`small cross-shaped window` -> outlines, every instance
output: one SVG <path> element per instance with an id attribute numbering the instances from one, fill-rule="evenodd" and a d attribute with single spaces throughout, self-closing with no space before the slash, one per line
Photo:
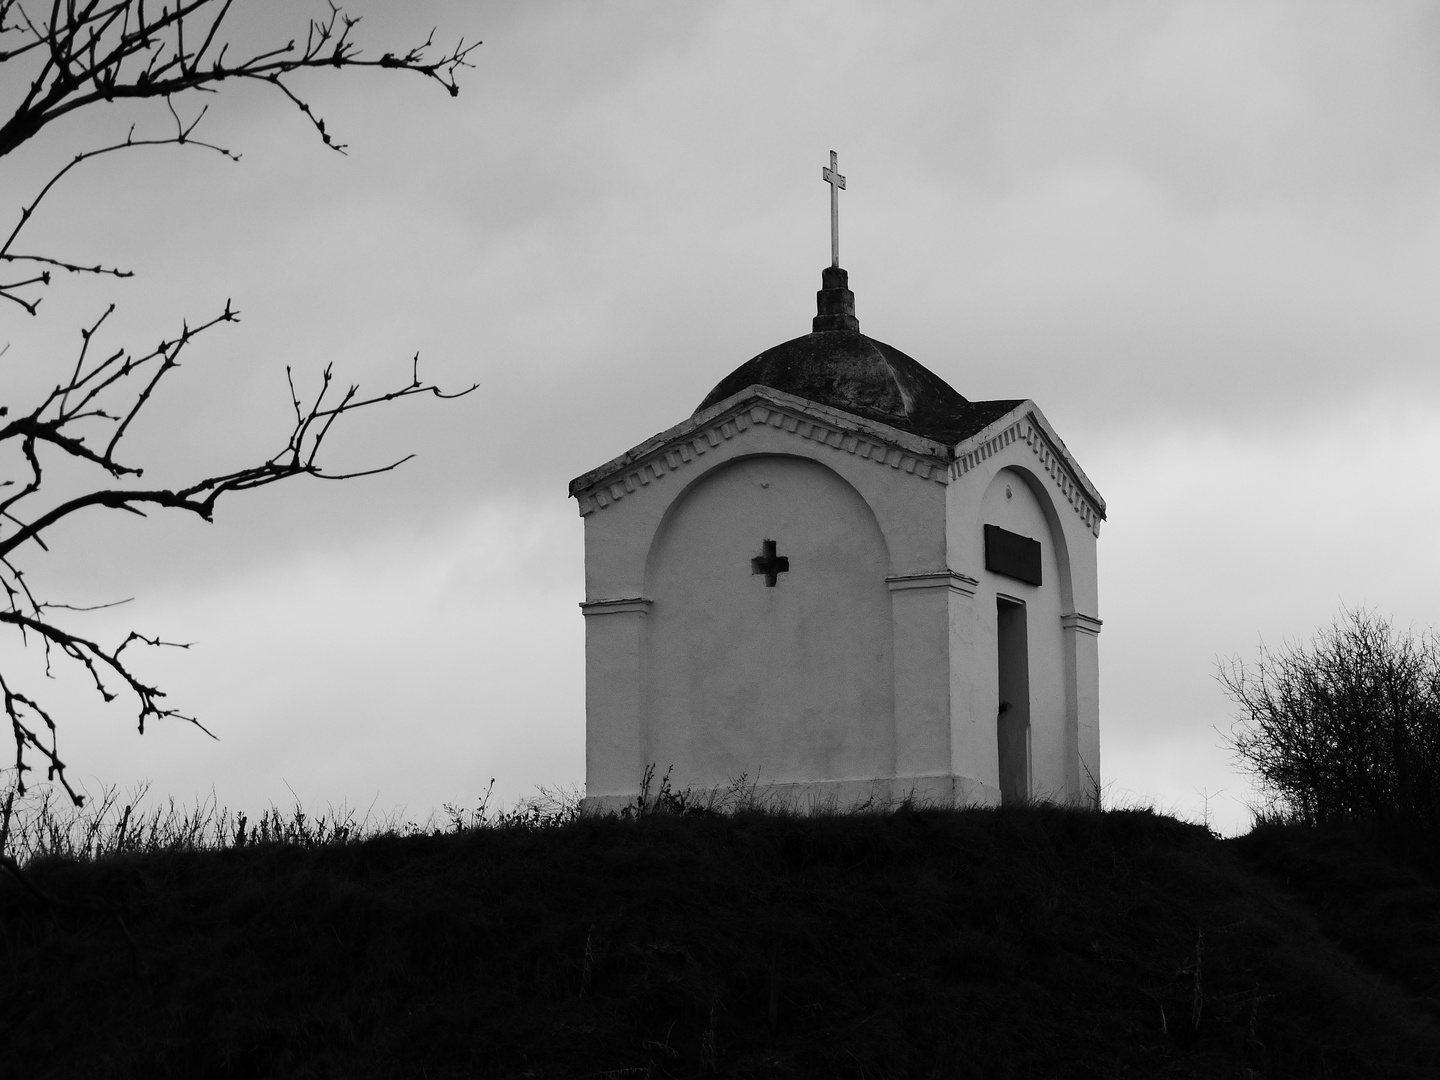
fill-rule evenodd
<path id="1" fill-rule="evenodd" d="M 752 575 L 764 575 L 766 587 L 775 587 L 780 573 L 789 572 L 789 557 L 777 556 L 777 545 L 775 540 L 765 539 L 762 545 L 762 555 L 751 559 Z"/>

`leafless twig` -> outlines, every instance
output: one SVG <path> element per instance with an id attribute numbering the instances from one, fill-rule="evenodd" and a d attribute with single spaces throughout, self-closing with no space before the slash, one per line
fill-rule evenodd
<path id="1" fill-rule="evenodd" d="M 130 700 L 141 732 L 149 720 L 180 719 L 204 730 L 197 719 L 167 704 L 163 690 L 138 676 L 130 665 L 130 646 L 189 647 L 133 630 L 113 647 L 62 625 L 61 614 L 114 605 L 71 605 L 37 597 L 25 576 L 25 561 L 46 550 L 45 535 L 62 523 L 108 509 L 138 514 L 160 509 L 185 511 L 209 522 L 221 497 L 298 477 L 345 479 L 389 471 L 409 458 L 357 469 L 333 470 L 322 461 L 322 448 L 335 425 L 349 414 L 413 396 L 458 397 L 421 380 L 416 356 L 408 383 L 375 394 L 340 384 L 327 363 L 314 396 L 301 396 L 287 368 L 294 422 L 285 441 L 265 460 L 175 486 L 145 485 L 143 466 L 124 455 L 125 440 L 162 381 L 188 356 L 197 338 L 239 318 L 228 299 L 219 313 L 164 338 L 152 349 L 102 346 L 113 304 L 81 330 L 76 355 L 48 366 L 59 374 L 49 391 L 30 404 L 0 403 L 0 624 L 13 629 L 24 645 L 41 649 L 46 676 L 67 665 L 105 701 Z M 433 32 L 411 48 L 367 56 L 353 38 L 359 21 L 331 2 L 320 18 L 309 20 L 304 33 L 234 56 L 228 29 L 243 7 L 232 0 L 0 0 L 0 64 L 23 74 L 21 98 L 0 125 L 0 158 L 15 152 L 56 120 L 92 106 L 126 100 L 162 103 L 161 130 L 138 136 L 136 128 L 72 155 L 20 208 L 8 231 L 0 226 L 0 298 L 35 316 L 55 270 L 124 279 L 132 272 L 104 262 L 20 249 L 26 229 L 71 173 L 127 150 L 191 146 L 238 161 L 239 153 L 196 136 L 209 105 L 197 106 L 189 95 L 249 81 L 273 89 L 299 110 L 330 149 L 345 150 L 291 80 L 301 72 L 367 68 L 413 72 L 457 94 L 456 77 L 477 45 L 461 41 L 451 50 L 435 53 Z M 27 758 L 37 755 L 77 806 L 83 799 L 66 781 L 54 714 L 13 670 L 0 670 L 0 695 L 14 741 L 18 791 L 23 795 Z M 48 481 L 59 471 L 67 476 L 62 494 Z M 77 488 L 74 478 L 88 470 L 93 482 Z"/>

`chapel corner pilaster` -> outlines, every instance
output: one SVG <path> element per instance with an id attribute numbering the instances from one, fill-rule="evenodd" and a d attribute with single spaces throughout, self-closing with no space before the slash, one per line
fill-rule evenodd
<path id="1" fill-rule="evenodd" d="M 580 604 L 586 627 L 586 796 L 621 795 L 631 791 L 643 765 L 645 704 L 643 682 L 646 622 L 653 605 L 648 598 L 637 596 L 591 600 Z"/>

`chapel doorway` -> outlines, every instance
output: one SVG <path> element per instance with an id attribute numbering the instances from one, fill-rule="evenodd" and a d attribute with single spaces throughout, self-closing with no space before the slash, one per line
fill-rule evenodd
<path id="1" fill-rule="evenodd" d="M 997 601 L 997 653 L 999 700 L 997 711 L 997 741 L 999 764 L 999 778 L 1002 806 L 1022 804 L 1029 799 L 1031 791 L 1030 699 L 1026 608 L 1023 603 L 999 597 Z"/>

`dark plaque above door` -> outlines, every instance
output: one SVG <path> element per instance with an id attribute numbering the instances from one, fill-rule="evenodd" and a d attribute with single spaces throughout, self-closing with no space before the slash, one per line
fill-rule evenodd
<path id="1" fill-rule="evenodd" d="M 1041 564 L 1041 543 L 1029 537 L 1011 532 L 995 525 L 984 524 L 985 569 L 1037 586 L 1042 585 Z"/>

